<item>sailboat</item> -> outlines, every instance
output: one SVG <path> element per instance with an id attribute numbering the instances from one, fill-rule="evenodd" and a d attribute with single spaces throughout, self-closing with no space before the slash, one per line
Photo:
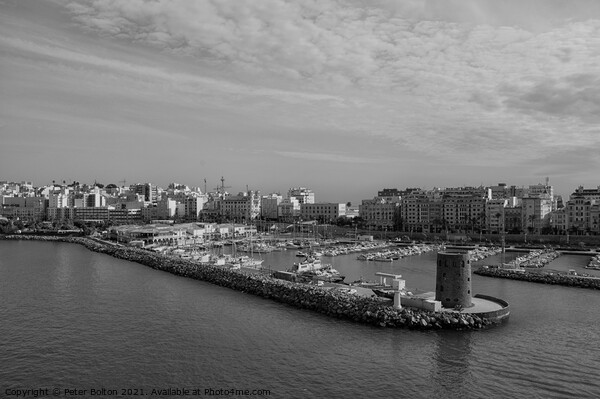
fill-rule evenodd
<path id="1" fill-rule="evenodd" d="M 252 235 L 251 233 L 248 247 L 250 251 L 250 256 L 242 255 L 244 256 L 237 256 L 236 251 L 236 245 L 234 242 L 234 251 L 233 264 L 238 268 L 244 267 L 257 269 L 261 266 L 264 261 L 263 259 L 255 259 L 253 256 L 253 252 L 254 250 L 252 242 Z"/>

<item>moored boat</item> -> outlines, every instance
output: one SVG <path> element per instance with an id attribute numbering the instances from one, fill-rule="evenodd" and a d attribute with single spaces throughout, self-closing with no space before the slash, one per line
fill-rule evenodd
<path id="1" fill-rule="evenodd" d="M 323 264 L 322 264 L 320 259 L 312 257 L 305 257 L 304 261 L 294 263 L 290 271 L 299 273 L 303 272 L 319 270 L 319 269 L 323 268 Z"/>

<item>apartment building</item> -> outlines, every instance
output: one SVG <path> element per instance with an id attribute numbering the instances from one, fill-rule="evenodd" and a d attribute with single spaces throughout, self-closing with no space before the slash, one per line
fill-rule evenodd
<path id="1" fill-rule="evenodd" d="M 370 200 L 363 200 L 359 206 L 359 214 L 365 224 L 369 229 L 378 230 L 394 230 L 395 221 L 398 217 L 401 209 L 399 196 L 379 196 Z"/>
<path id="2" fill-rule="evenodd" d="M 311 204 L 315 203 L 315 195 L 313 191 L 304 187 L 299 187 L 297 188 L 290 188 L 288 191 L 288 198 L 295 198 L 299 204 Z"/>
<path id="3" fill-rule="evenodd" d="M 486 213 L 486 203 L 491 200 L 491 189 L 482 187 L 467 187 L 461 188 L 444 189 L 442 198 L 443 206 L 443 218 L 451 229 L 464 230 L 474 229 L 474 226 L 478 225 Z"/>
<path id="4" fill-rule="evenodd" d="M 151 204 L 146 207 L 141 209 L 142 219 L 146 221 L 155 220 L 167 220 L 172 218 L 176 215 L 177 207 L 177 203 L 175 200 L 167 198 L 163 198 L 155 204 Z"/>
<path id="5" fill-rule="evenodd" d="M 570 197 L 572 200 L 574 197 L 583 198 L 587 200 L 592 201 L 596 203 L 600 203 L 600 186 L 595 188 L 587 189 L 580 185 Z"/>
<path id="6" fill-rule="evenodd" d="M 498 234 L 506 231 L 506 207 L 509 202 L 505 199 L 493 199 L 486 201 L 485 210 L 486 232 L 494 234 Z"/>
<path id="7" fill-rule="evenodd" d="M 303 220 L 318 220 L 325 223 L 334 221 L 341 216 L 345 216 L 346 210 L 346 204 L 340 203 L 306 203 L 300 205 L 300 215 Z"/>
<path id="8" fill-rule="evenodd" d="M 403 230 L 409 231 L 434 232 L 442 228 L 443 210 L 442 198 L 439 189 L 429 190 L 424 190 L 416 189 L 404 195 L 401 200 L 400 207 L 401 226 Z"/>
<path id="9" fill-rule="evenodd" d="M 272 193 L 266 196 L 262 196 L 261 201 L 261 216 L 263 219 L 274 220 L 278 219 L 278 208 L 279 204 L 283 201 L 283 197 L 279 194 Z"/>
<path id="10" fill-rule="evenodd" d="M 553 233 L 566 233 L 569 229 L 568 214 L 566 207 L 552 212 L 551 217 L 550 226 L 552 229 Z"/>
<path id="11" fill-rule="evenodd" d="M 47 199 L 43 197 L 24 197 L 0 196 L 0 214 L 6 217 L 24 219 L 40 221 L 46 219 Z"/>
<path id="12" fill-rule="evenodd" d="M 130 191 L 143 197 L 144 202 L 149 203 L 154 203 L 158 201 L 159 197 L 158 187 L 150 183 L 137 183 L 139 184 L 134 184 L 130 186 Z"/>
<path id="13" fill-rule="evenodd" d="M 229 220 L 244 220 L 248 221 L 256 219 L 260 214 L 260 207 L 261 203 L 260 192 L 251 190 L 246 192 L 241 192 L 236 196 L 225 196 L 220 201 L 220 215 Z"/>
<path id="14" fill-rule="evenodd" d="M 299 201 L 294 197 L 283 199 L 279 204 L 277 209 L 278 211 L 278 220 L 285 222 L 292 222 L 300 217 L 301 206 Z"/>
<path id="15" fill-rule="evenodd" d="M 542 229 L 546 227 L 550 227 L 551 215 L 553 208 L 553 199 L 548 195 L 541 195 L 536 197 L 530 196 L 522 198 L 522 222 L 523 230 L 538 234 L 541 233 Z"/>

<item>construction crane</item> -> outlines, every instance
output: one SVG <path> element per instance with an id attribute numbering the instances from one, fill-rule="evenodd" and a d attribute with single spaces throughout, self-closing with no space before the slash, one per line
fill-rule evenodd
<path id="1" fill-rule="evenodd" d="M 230 188 L 232 187 L 230 186 L 225 186 L 225 180 L 223 176 L 222 176 L 220 180 L 221 180 L 221 186 L 219 187 L 214 188 L 218 193 L 225 194 L 225 189 Z"/>
<path id="2" fill-rule="evenodd" d="M 126 181 L 125 179 L 122 180 L 118 182 L 122 184 L 122 187 L 125 187 Z"/>

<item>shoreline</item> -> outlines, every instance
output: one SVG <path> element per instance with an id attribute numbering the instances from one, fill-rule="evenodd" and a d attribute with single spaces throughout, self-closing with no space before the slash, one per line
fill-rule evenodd
<path id="1" fill-rule="evenodd" d="M 387 303 L 375 297 L 361 297 L 348 293 L 286 281 L 262 274 L 236 271 L 209 265 L 200 265 L 192 261 L 162 255 L 142 249 L 113 245 L 82 237 L 37 236 L 21 235 L 0 235 L 0 240 L 25 240 L 61 242 L 79 244 L 94 252 L 105 254 L 115 258 L 134 262 L 179 276 L 195 279 L 290 305 L 297 308 L 315 311 L 333 317 L 375 326 L 393 328 L 404 328 L 422 330 L 476 330 L 500 323 L 479 316 L 455 312 L 434 312 L 409 308 L 395 309 Z"/>

